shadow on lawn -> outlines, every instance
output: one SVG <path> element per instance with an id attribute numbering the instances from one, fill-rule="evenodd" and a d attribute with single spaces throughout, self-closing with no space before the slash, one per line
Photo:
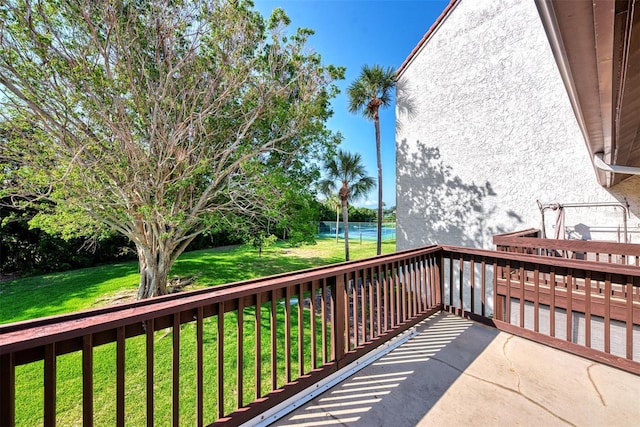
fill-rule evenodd
<path id="1" fill-rule="evenodd" d="M 135 289 L 138 279 L 138 270 L 136 262 L 130 262 L 44 275 L 17 279 L 0 283 L 0 297 L 3 301 L 0 313 L 0 323 L 5 323 L 64 313 L 91 308 L 93 304 L 86 300 L 95 301 L 107 293 L 122 290 L 129 287 L 127 281 Z"/>
<path id="2" fill-rule="evenodd" d="M 184 254 L 176 263 L 172 270 L 171 275 L 184 276 L 198 275 L 198 283 L 203 286 L 211 286 L 224 284 L 266 276 L 304 269 L 341 261 L 316 257 L 302 257 L 283 253 L 283 248 L 278 248 L 271 251 L 265 251 L 260 258 L 256 252 L 248 251 L 245 247 L 227 252 L 210 251 L 199 251 Z"/>
<path id="3" fill-rule="evenodd" d="M 117 296 L 123 292 L 135 294 L 139 281 L 137 261 L 18 279 L 0 283 L 0 297 L 2 301 L 0 313 L 0 324 L 66 313 L 93 308 L 116 302 L 112 297 Z M 197 276 L 197 287 L 213 286 L 319 266 L 342 261 L 339 257 L 320 258 L 316 256 L 304 257 L 287 253 L 285 248 L 278 247 L 264 251 L 262 257 L 245 247 L 212 249 L 183 253 L 171 269 L 170 277 L 178 276 L 182 277 Z"/>

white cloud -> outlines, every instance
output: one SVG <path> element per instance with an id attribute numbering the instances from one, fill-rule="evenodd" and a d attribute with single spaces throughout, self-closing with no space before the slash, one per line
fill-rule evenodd
<path id="1" fill-rule="evenodd" d="M 373 200 L 369 199 L 364 202 L 365 207 L 366 206 L 377 206 L 377 200 Z"/>

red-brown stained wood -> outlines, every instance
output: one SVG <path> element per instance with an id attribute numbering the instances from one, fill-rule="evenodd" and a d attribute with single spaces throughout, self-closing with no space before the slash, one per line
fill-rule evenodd
<path id="1" fill-rule="evenodd" d="M 285 382 L 291 382 L 291 318 L 291 286 L 287 286 L 285 294 L 285 306 L 284 325 L 285 341 L 284 345 L 285 359 Z"/>
<path id="2" fill-rule="evenodd" d="M 196 311 L 196 424 L 201 427 L 204 423 L 204 353 L 203 349 L 204 335 L 203 337 L 204 329 L 203 319 L 204 313 L 203 307 L 199 307 Z"/>
<path id="3" fill-rule="evenodd" d="M 573 333 L 573 278 L 570 271 L 566 277 L 567 279 L 567 286 L 566 290 L 567 292 L 566 315 L 566 341 L 573 341 L 572 337 Z"/>
<path id="4" fill-rule="evenodd" d="M 348 270 L 352 271 L 357 268 L 365 268 L 380 262 L 402 259 L 409 253 L 429 253 L 439 251 L 437 246 L 417 250 L 400 252 L 372 259 L 339 264 L 296 272 L 277 275 L 261 279 L 257 279 L 200 290 L 175 294 L 103 308 L 4 325 L 0 326 L 0 348 L 4 351 L 17 351 L 77 337 L 81 337 L 88 333 L 99 333 L 105 331 L 112 331 L 117 327 L 123 325 L 133 325 L 151 318 L 157 319 L 159 329 L 171 326 L 173 312 L 185 312 L 199 306 L 212 307 L 220 301 L 227 301 L 225 308 L 226 313 L 238 309 L 234 302 L 240 297 L 253 296 L 257 291 L 273 290 L 281 297 L 286 286 L 314 278 L 331 277 Z M 67 352 L 81 350 L 81 340 L 76 347 L 70 347 Z M 166 327 L 159 320 L 169 315 Z M 204 317 L 212 315 L 215 309 L 211 309 Z M 188 315 L 181 322 L 190 321 Z M 140 326 L 140 334 L 145 333 Z M 112 341 L 116 341 L 114 332 Z"/>
<path id="5" fill-rule="evenodd" d="M 270 369 L 271 375 L 271 386 L 272 390 L 278 389 L 277 384 L 277 319 L 276 302 L 275 291 L 272 291 L 271 293 L 270 320 L 270 333 L 271 355 L 271 365 Z"/>
<path id="6" fill-rule="evenodd" d="M 626 358 L 631 360 L 633 357 L 633 278 L 629 277 L 626 286 L 626 290 L 627 296 L 626 300 L 627 304 L 627 314 L 625 323 L 626 331 Z"/>
<path id="7" fill-rule="evenodd" d="M 427 273 L 427 267 L 426 262 L 428 261 L 424 258 L 418 258 L 418 287 L 419 291 L 418 296 L 418 312 L 421 313 L 426 309 L 426 299 L 427 291 L 426 293 L 427 279 L 426 281 Z"/>
<path id="8" fill-rule="evenodd" d="M 116 356 L 116 424 L 119 426 L 125 426 L 125 344 L 126 339 L 125 332 L 125 326 L 117 327 Z"/>
<path id="9" fill-rule="evenodd" d="M 498 270 L 497 263 L 498 262 L 494 261 L 493 266 L 493 289 L 492 287 L 493 293 L 493 304 L 494 318 L 498 320 L 503 320 L 502 316 L 502 312 L 499 308 L 498 295 L 497 287 L 498 277 Z"/>
<path id="10" fill-rule="evenodd" d="M 355 345 L 356 347 L 363 344 L 367 341 L 367 334 L 366 313 L 367 309 L 366 296 L 366 277 L 363 270 L 356 272 L 355 288 L 360 294 L 360 316 L 359 325 L 356 319 L 354 319 L 354 327 L 357 331 L 355 335 L 359 338 Z"/>
<path id="11" fill-rule="evenodd" d="M 429 257 L 423 257 L 421 264 L 421 287 L 420 310 L 420 314 L 427 310 L 428 306 L 428 297 L 429 277 L 431 269 L 429 263 Z"/>
<path id="12" fill-rule="evenodd" d="M 555 311 L 556 303 L 555 305 L 556 289 L 556 283 L 555 272 L 552 270 L 550 274 L 550 298 L 549 307 L 550 305 L 549 312 L 550 318 L 549 323 L 550 323 L 549 327 L 550 329 L 549 334 L 551 337 L 555 337 Z"/>
<path id="13" fill-rule="evenodd" d="M 521 291 L 519 305 L 519 326 L 523 328 L 525 327 L 525 288 L 524 283 L 525 279 L 524 268 L 522 265 L 519 270 L 520 280 L 520 289 Z"/>
<path id="14" fill-rule="evenodd" d="M 511 265 L 508 263 L 506 266 L 505 272 L 507 284 L 507 288 L 505 302 L 505 320 L 507 323 L 511 323 L 511 292 L 512 288 L 511 283 Z"/>
<path id="15" fill-rule="evenodd" d="M 154 332 L 155 332 L 153 319 L 148 319 L 145 324 L 145 342 L 146 364 L 146 413 L 147 425 L 152 427 L 154 424 Z"/>
<path id="16" fill-rule="evenodd" d="M 508 250 L 513 247 L 523 247 L 533 249 L 555 250 L 566 252 L 595 254 L 593 255 L 603 254 L 607 255 L 607 262 L 612 262 L 612 255 L 621 255 L 621 261 L 627 256 L 640 256 L 640 245 L 634 244 L 593 241 L 546 239 L 513 235 L 494 235 L 493 240 L 494 244 L 499 245 L 497 250 Z"/>
<path id="17" fill-rule="evenodd" d="M 346 322 L 348 313 L 348 297 L 345 280 L 345 275 L 339 274 L 335 280 L 335 285 L 332 289 L 332 295 L 334 300 L 333 304 L 335 308 L 335 321 L 332 317 L 332 328 L 334 332 L 332 335 L 333 342 L 332 349 L 332 360 L 338 362 L 338 370 L 341 366 L 339 361 L 343 359 L 345 352 L 346 354 L 345 340 L 348 340 L 348 326 Z"/>
<path id="18" fill-rule="evenodd" d="M 397 296 L 395 279 L 394 268 L 394 264 L 387 264 L 388 274 L 389 300 L 390 311 L 390 315 L 389 322 L 387 329 L 393 328 L 397 323 L 396 319 L 397 313 Z"/>
<path id="19" fill-rule="evenodd" d="M 224 302 L 220 302 L 218 305 L 217 332 L 216 340 L 217 346 L 217 388 L 217 418 L 221 418 L 225 415 L 224 412 L 224 341 Z"/>
<path id="20" fill-rule="evenodd" d="M 459 290 L 459 298 L 458 307 L 462 310 L 464 311 L 464 260 L 462 256 L 461 255 L 458 261 L 458 266 L 459 272 L 458 270 L 459 278 L 458 277 L 459 284 L 458 286 Z"/>
<path id="21" fill-rule="evenodd" d="M 401 287 L 400 291 L 402 310 L 402 315 L 399 323 L 402 323 L 408 319 L 407 302 L 407 291 L 409 288 L 408 279 L 406 270 L 406 266 L 404 260 L 400 260 L 399 263 L 399 272 L 401 283 Z"/>
<path id="22" fill-rule="evenodd" d="M 470 265 L 469 269 L 470 273 L 470 311 L 475 314 L 475 261 L 473 257 L 470 261 Z"/>
<path id="23" fill-rule="evenodd" d="M 626 301 L 619 299 L 611 299 L 609 302 L 611 319 L 625 322 L 627 317 L 627 313 Z M 604 294 L 596 293 L 590 295 L 590 311 L 592 315 L 604 318 L 605 308 L 604 310 L 605 303 Z M 583 292 L 572 294 L 572 304 L 574 312 L 585 313 L 585 308 L 586 294 Z M 567 292 L 563 289 L 556 289 L 554 304 L 556 308 L 566 309 L 567 305 Z M 539 305 L 551 305 L 551 288 L 540 287 L 538 293 Z M 535 287 L 528 284 L 525 287 L 525 301 L 532 302 L 535 298 Z M 497 292 L 498 296 L 502 296 L 506 295 L 506 280 L 499 280 L 497 287 Z M 632 309 L 634 318 L 640 316 L 640 305 L 634 304 Z M 518 283 L 512 282 L 511 287 L 513 292 L 517 292 L 521 289 Z"/>
<path id="24" fill-rule="evenodd" d="M 406 319 L 410 319 L 413 315 L 413 297 L 415 294 L 413 284 L 414 286 L 413 273 L 413 260 L 412 258 L 407 261 L 404 267 L 403 271 L 406 284 L 405 283 L 406 293 Z"/>
<path id="25" fill-rule="evenodd" d="M 539 298 L 540 282 L 540 274 L 538 265 L 536 263 L 534 271 L 534 331 L 539 333 L 539 328 L 540 308 L 539 306 L 540 302 Z"/>
<path id="26" fill-rule="evenodd" d="M 56 361 L 55 344 L 49 344 L 45 346 L 44 367 L 44 426 L 56 426 Z"/>
<path id="27" fill-rule="evenodd" d="M 243 378 L 244 356 L 244 306 L 241 298 L 238 302 L 236 333 L 236 379 L 237 401 L 237 410 L 243 406 Z"/>
<path id="28" fill-rule="evenodd" d="M 93 352 L 92 335 L 87 335 L 83 337 L 82 360 L 82 395 L 83 417 L 83 426 L 93 426 Z"/>
<path id="29" fill-rule="evenodd" d="M 591 295 L 592 291 L 591 282 L 590 272 L 587 272 L 587 276 L 585 279 L 585 346 L 591 348 Z"/>
<path id="30" fill-rule="evenodd" d="M 482 316 L 486 316 L 486 263 L 483 259 L 481 263 L 481 314 Z M 495 293 L 495 289 L 494 287 L 494 291 Z"/>
<path id="31" fill-rule="evenodd" d="M 394 322 L 394 326 L 398 325 L 403 321 L 402 312 L 402 288 L 401 273 L 400 266 L 398 262 L 394 263 L 394 268 L 393 272 L 394 276 L 394 291 L 396 299 L 396 318 Z"/>
<path id="32" fill-rule="evenodd" d="M 323 278 L 321 281 L 321 324 L 321 329 L 322 357 L 322 361 L 323 365 L 329 361 L 330 357 L 329 350 L 329 346 L 327 342 L 327 307 L 333 312 L 329 304 L 330 303 L 327 298 L 327 279 Z"/>
<path id="33" fill-rule="evenodd" d="M 345 320 L 348 325 L 347 330 L 351 332 L 351 337 L 347 342 L 346 350 L 349 351 L 358 346 L 358 327 L 359 305 L 357 278 L 357 272 L 352 273 L 347 275 L 346 291 L 348 296 L 348 302 L 351 302 L 351 313 L 348 314 Z"/>
<path id="34" fill-rule="evenodd" d="M 606 353 L 610 353 L 611 327 L 611 275 L 607 274 L 605 281 L 604 294 L 604 311 L 604 350 Z"/>
<path id="35" fill-rule="evenodd" d="M 454 290 L 453 284 L 454 270 L 453 263 L 453 259 L 452 257 L 448 259 L 449 267 L 449 306 L 454 306 L 453 299 L 453 288 Z"/>
<path id="36" fill-rule="evenodd" d="M 258 292 L 256 295 L 256 302 L 254 314 L 254 335 L 255 339 L 254 358 L 254 386 L 255 388 L 254 399 L 259 399 L 262 395 L 262 332 L 262 293 Z"/>
<path id="37" fill-rule="evenodd" d="M 179 419 L 180 411 L 179 407 L 180 399 L 180 389 L 179 385 L 180 375 L 180 319 L 179 314 L 174 314 L 174 321 L 172 331 L 172 408 L 172 423 L 174 427 L 179 427 Z"/>
<path id="38" fill-rule="evenodd" d="M 414 257 L 411 261 L 409 268 L 411 272 L 410 276 L 412 281 L 412 317 L 416 316 L 418 312 L 419 287 L 419 273 L 418 269 L 419 267 L 419 263 L 418 259 Z"/>
<path id="39" fill-rule="evenodd" d="M 317 305 L 316 301 L 318 288 L 318 284 L 317 280 L 311 281 L 310 306 L 310 348 L 311 352 L 310 357 L 310 369 L 315 369 L 318 367 L 317 358 L 317 317 L 316 315 Z"/>
<path id="40" fill-rule="evenodd" d="M 297 331 L 298 343 L 298 376 L 302 376 L 305 372 L 304 353 L 304 317 L 303 302 L 304 298 L 303 285 L 301 282 L 298 286 L 298 298 L 297 311 L 298 327 Z"/>
<path id="41" fill-rule="evenodd" d="M 434 297 L 433 306 L 440 305 L 443 301 L 444 271 L 442 267 L 444 262 L 442 254 L 437 254 L 434 264 Z"/>
<path id="42" fill-rule="evenodd" d="M 373 268 L 365 270 L 369 273 L 368 274 L 369 282 L 367 287 L 368 289 L 368 297 L 369 327 L 369 334 L 368 341 L 372 341 L 374 337 L 375 329 L 374 321 L 375 305 L 374 293 L 373 292 L 375 285 L 374 283 Z"/>
<path id="43" fill-rule="evenodd" d="M 375 279 L 376 287 L 376 336 L 380 336 L 382 332 L 382 319 L 383 315 L 382 310 L 382 299 L 381 295 L 382 289 L 381 279 L 382 281 L 381 267 L 379 264 L 377 267 L 376 281 Z"/>
<path id="44" fill-rule="evenodd" d="M 425 310 L 429 309 L 435 305 L 435 259 L 431 256 L 427 256 L 426 262 L 427 264 L 426 281 L 426 285 L 425 304 L 426 302 Z"/>
<path id="45" fill-rule="evenodd" d="M 420 268 L 420 258 L 414 257 L 412 263 L 410 267 L 412 272 L 413 288 L 413 317 L 419 314 L 420 308 L 421 283 L 420 276 L 421 273 Z"/>
<path id="46" fill-rule="evenodd" d="M 13 354 L 11 353 L 0 355 L 0 378 L 3 378 L 0 382 L 0 396 L 3 396 L 0 400 L 0 425 L 12 427 L 15 425 L 15 367 L 13 361 Z"/>

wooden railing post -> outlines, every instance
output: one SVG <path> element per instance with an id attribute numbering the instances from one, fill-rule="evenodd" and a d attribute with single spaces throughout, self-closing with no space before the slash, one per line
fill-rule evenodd
<path id="1" fill-rule="evenodd" d="M 435 272 L 436 284 L 435 288 L 436 292 L 435 297 L 435 304 L 442 306 L 444 302 L 443 300 L 444 292 L 444 257 L 441 249 L 436 255 Z"/>
<path id="2" fill-rule="evenodd" d="M 493 318 L 496 320 L 503 320 L 502 314 L 502 310 L 499 303 L 500 300 L 498 294 L 498 274 L 501 274 L 501 267 L 498 267 L 497 260 L 493 261 L 493 290 L 492 288 L 493 296 Z"/>
<path id="3" fill-rule="evenodd" d="M 0 425 L 5 426 L 15 426 L 15 368 L 12 353 L 0 355 Z"/>
<path id="4" fill-rule="evenodd" d="M 336 362 L 338 369 L 342 368 L 341 362 L 345 355 L 345 343 L 347 331 L 346 330 L 347 321 L 346 317 L 348 313 L 347 304 L 347 294 L 345 284 L 345 274 L 338 274 L 335 278 L 335 282 L 332 286 L 332 295 L 334 311 L 334 319 L 335 329 L 333 347 L 334 348 L 333 357 Z"/>

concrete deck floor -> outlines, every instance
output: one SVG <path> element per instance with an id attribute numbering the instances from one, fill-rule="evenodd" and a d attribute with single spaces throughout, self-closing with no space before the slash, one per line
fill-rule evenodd
<path id="1" fill-rule="evenodd" d="M 274 425 L 320 426 L 325 425 L 370 426 L 427 426 L 450 425 L 499 426 L 521 425 L 526 426 L 640 426 L 640 377 L 517 337 L 455 316 L 439 313 L 417 326 L 419 334 L 391 352 L 278 421 Z"/>

